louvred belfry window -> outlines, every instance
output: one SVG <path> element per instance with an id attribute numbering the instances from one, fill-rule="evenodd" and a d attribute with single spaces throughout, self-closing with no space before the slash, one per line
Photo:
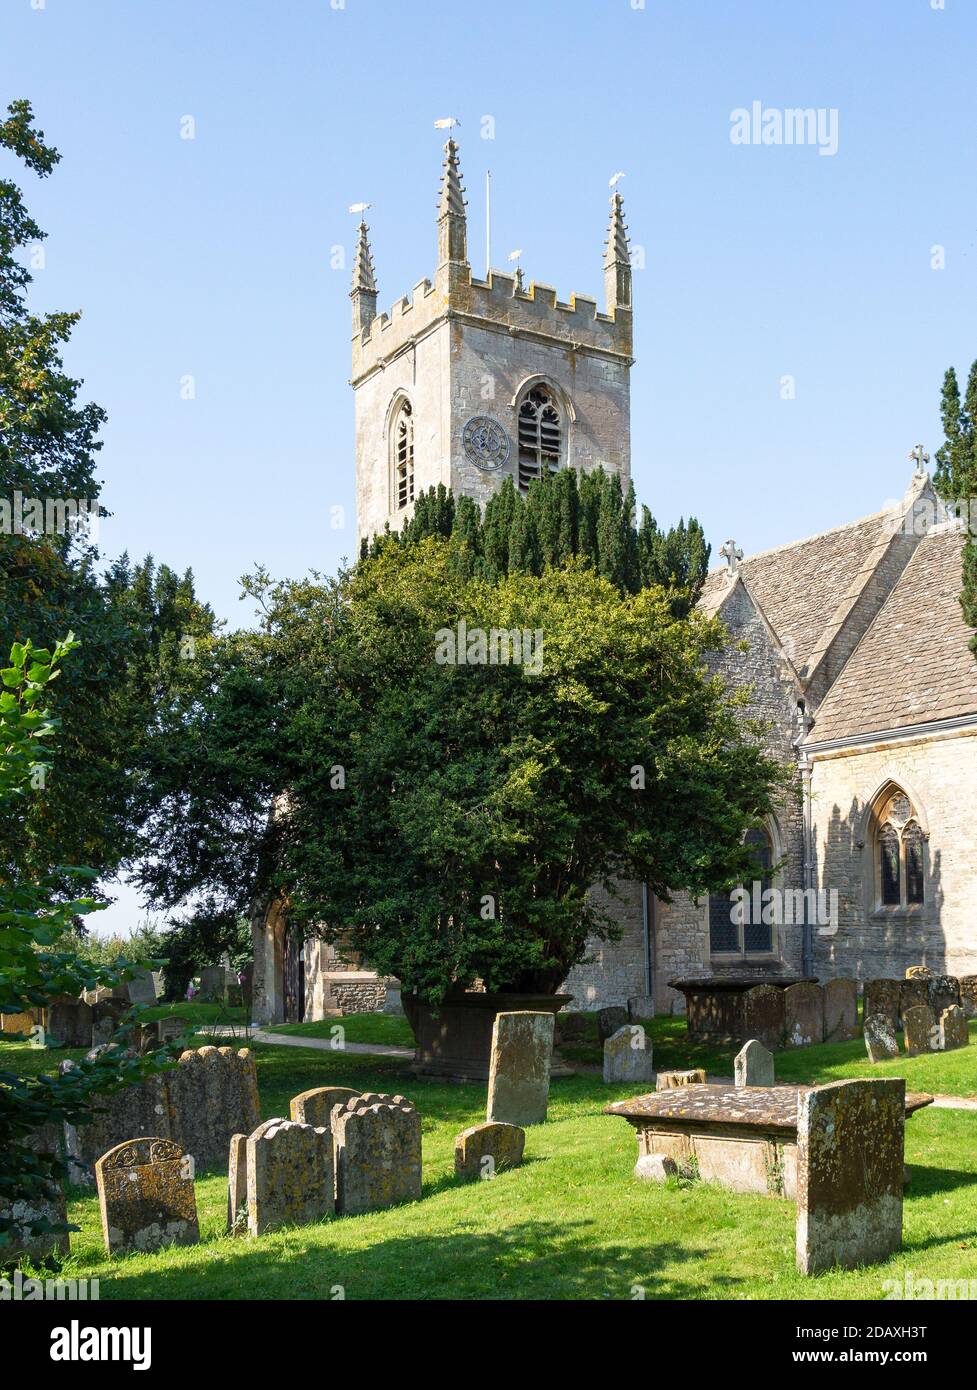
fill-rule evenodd
<path id="1" fill-rule="evenodd" d="M 397 416 L 394 434 L 396 495 L 398 509 L 403 509 L 414 501 L 415 490 L 414 479 L 414 425 L 411 403 L 405 400 L 401 406 Z"/>
<path id="2" fill-rule="evenodd" d="M 560 466 L 562 443 L 562 419 L 551 391 L 541 384 L 531 388 L 523 399 L 518 412 L 518 484 L 521 489 L 527 489 L 533 480 L 557 472 Z"/>

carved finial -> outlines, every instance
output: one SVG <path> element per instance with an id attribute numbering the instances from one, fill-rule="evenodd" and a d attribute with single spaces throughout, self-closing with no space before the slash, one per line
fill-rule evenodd
<path id="1" fill-rule="evenodd" d="M 606 310 L 610 314 L 616 307 L 631 308 L 632 276 L 626 223 L 624 219 L 622 194 L 615 191 L 611 198 L 611 216 L 604 257 Z"/>
<path id="2" fill-rule="evenodd" d="M 439 244 L 439 264 L 443 265 L 450 262 L 467 263 L 466 224 L 464 189 L 461 176 L 458 144 L 450 137 L 444 147 L 445 152 L 438 208 Z"/>
<path id="3" fill-rule="evenodd" d="M 915 477 L 920 478 L 926 475 L 930 458 L 929 454 L 925 452 L 922 444 L 918 444 L 909 452 L 909 457 L 915 464 Z"/>
<path id="4" fill-rule="evenodd" d="M 739 562 L 743 559 L 743 551 L 736 546 L 734 540 L 728 539 L 720 550 L 720 556 L 727 560 L 727 578 L 731 581 L 737 576 Z"/>
<path id="5" fill-rule="evenodd" d="M 362 292 L 373 294 L 377 293 L 372 254 L 369 244 L 367 223 L 361 219 L 358 230 L 357 246 L 354 258 L 351 294 Z"/>

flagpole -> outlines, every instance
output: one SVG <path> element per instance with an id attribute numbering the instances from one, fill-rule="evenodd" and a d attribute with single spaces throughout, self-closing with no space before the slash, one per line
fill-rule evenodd
<path id="1" fill-rule="evenodd" d="M 486 177 L 486 280 L 488 280 L 491 268 L 491 172 L 487 169 Z"/>

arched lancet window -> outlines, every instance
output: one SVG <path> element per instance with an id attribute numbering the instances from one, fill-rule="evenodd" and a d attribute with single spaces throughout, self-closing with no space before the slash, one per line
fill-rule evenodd
<path id="1" fill-rule="evenodd" d="M 533 480 L 557 472 L 560 467 L 564 425 L 562 413 L 553 390 L 543 383 L 537 383 L 528 390 L 521 400 L 518 411 L 518 486 L 525 490 Z"/>
<path id="2" fill-rule="evenodd" d="M 399 407 L 394 421 L 393 432 L 394 469 L 394 487 L 397 510 L 402 509 L 413 503 L 415 494 L 414 467 L 414 426 L 412 406 L 409 400 L 405 399 Z"/>
<path id="3" fill-rule="evenodd" d="M 774 846 L 770 833 L 764 826 L 747 831 L 744 842 L 752 847 L 760 868 L 759 878 L 739 886 L 746 891 L 746 901 L 739 894 L 739 902 L 729 894 L 710 894 L 708 907 L 709 919 L 710 952 L 717 955 L 756 956 L 770 956 L 775 950 L 773 923 L 770 912 L 763 914 L 764 895 L 773 885 Z M 763 921 L 764 914 L 771 920 Z"/>
<path id="4" fill-rule="evenodd" d="M 884 908 L 901 908 L 923 904 L 925 900 L 924 846 L 925 837 L 909 797 L 899 789 L 887 794 L 877 813 L 875 833 L 876 893 L 878 906 Z"/>

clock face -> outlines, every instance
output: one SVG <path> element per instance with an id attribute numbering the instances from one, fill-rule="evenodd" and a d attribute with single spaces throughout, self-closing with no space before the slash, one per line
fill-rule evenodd
<path id="1" fill-rule="evenodd" d="M 469 420 L 463 428 L 462 439 L 466 456 L 479 468 L 486 471 L 494 471 L 502 467 L 508 460 L 510 449 L 510 439 L 504 427 L 495 419 L 485 416 L 476 416 Z"/>

